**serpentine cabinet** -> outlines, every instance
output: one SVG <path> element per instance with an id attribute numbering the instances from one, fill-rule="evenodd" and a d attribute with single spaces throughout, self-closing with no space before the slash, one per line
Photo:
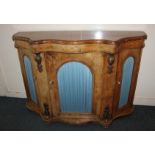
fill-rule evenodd
<path id="1" fill-rule="evenodd" d="M 39 32 L 21 32 L 17 33 L 12 37 L 15 42 L 15 46 L 18 50 L 19 58 L 27 96 L 27 101 L 26 105 L 29 110 L 39 113 L 43 120 L 50 122 L 59 121 L 78 124 L 89 122 L 98 122 L 106 127 L 115 119 L 115 118 L 133 113 L 133 102 L 136 86 L 142 52 L 144 45 L 144 41 L 147 37 L 144 32 L 136 31 L 61 31 Z"/>

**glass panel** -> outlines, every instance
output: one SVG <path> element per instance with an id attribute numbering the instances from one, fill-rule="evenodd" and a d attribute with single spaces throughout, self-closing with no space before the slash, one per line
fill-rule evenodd
<path id="1" fill-rule="evenodd" d="M 123 67 L 123 73 L 121 87 L 121 91 L 119 103 L 119 107 L 121 107 L 125 105 L 126 104 L 127 104 L 129 94 L 131 81 L 132 77 L 132 73 L 133 69 L 134 61 L 133 57 L 130 57 L 127 59 L 126 60 Z"/>
<path id="2" fill-rule="evenodd" d="M 92 110 L 92 75 L 90 69 L 85 65 L 81 63 L 77 62 L 71 62 L 67 63 L 62 66 L 61 67 L 58 72 L 58 80 L 59 92 L 61 111 L 64 112 L 91 112 Z"/>
<path id="3" fill-rule="evenodd" d="M 31 97 L 31 99 L 35 102 L 37 102 L 36 94 L 34 82 L 33 78 L 32 69 L 31 63 L 29 58 L 26 56 L 24 56 L 24 62 L 26 74 L 27 79 L 28 83 L 29 90 Z"/>

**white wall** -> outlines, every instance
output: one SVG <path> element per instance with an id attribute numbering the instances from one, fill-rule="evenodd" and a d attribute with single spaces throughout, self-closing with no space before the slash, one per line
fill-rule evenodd
<path id="1" fill-rule="evenodd" d="M 12 35 L 17 32 L 20 31 L 31 31 L 44 30 L 42 31 L 49 30 L 94 30 L 98 29 L 107 30 L 139 30 L 144 31 L 148 34 L 148 38 L 146 42 L 146 46 L 144 49 L 138 82 L 135 98 L 134 104 L 155 105 L 155 70 L 154 72 L 155 62 L 154 60 L 155 56 L 155 42 L 154 44 L 155 38 L 155 25 L 129 25 L 131 24 L 123 25 L 104 25 L 106 24 L 100 25 L 90 25 L 58 25 L 54 24 L 56 25 L 0 25 L 0 44 L 1 42 L 0 49 L 0 96 L 8 96 L 21 97 L 25 97 L 25 93 L 20 67 L 18 58 L 17 51 L 14 47 L 14 44 L 12 40 Z"/>

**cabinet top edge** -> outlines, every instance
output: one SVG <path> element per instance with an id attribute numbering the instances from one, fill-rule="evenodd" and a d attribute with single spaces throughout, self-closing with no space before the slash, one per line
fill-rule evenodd
<path id="1" fill-rule="evenodd" d="M 114 44 L 115 44 L 126 41 L 142 39 L 146 39 L 147 37 L 146 33 L 142 31 L 30 31 L 26 32 L 19 32 L 13 35 L 13 40 L 16 40 L 25 41 L 31 44 L 40 44 L 49 43 L 68 44 L 76 44 L 95 43 Z"/>

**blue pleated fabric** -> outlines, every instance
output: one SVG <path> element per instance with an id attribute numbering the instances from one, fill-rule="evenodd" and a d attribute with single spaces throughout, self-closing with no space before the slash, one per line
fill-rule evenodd
<path id="1" fill-rule="evenodd" d="M 36 92 L 33 78 L 32 68 L 30 60 L 27 56 L 24 56 L 24 62 L 26 73 L 26 75 L 28 83 L 29 90 L 32 101 L 37 102 Z"/>
<path id="2" fill-rule="evenodd" d="M 121 107 L 125 105 L 127 103 L 130 89 L 131 81 L 132 77 L 132 73 L 134 64 L 134 60 L 133 57 L 130 57 L 126 59 L 124 63 L 123 69 L 123 73 L 121 86 L 121 90 L 119 103 L 119 107 Z"/>
<path id="3" fill-rule="evenodd" d="M 92 112 L 92 74 L 89 68 L 85 65 L 81 63 L 72 61 L 74 62 L 69 62 L 60 67 L 57 74 L 59 91 L 60 104 L 61 108 L 61 112 Z"/>

